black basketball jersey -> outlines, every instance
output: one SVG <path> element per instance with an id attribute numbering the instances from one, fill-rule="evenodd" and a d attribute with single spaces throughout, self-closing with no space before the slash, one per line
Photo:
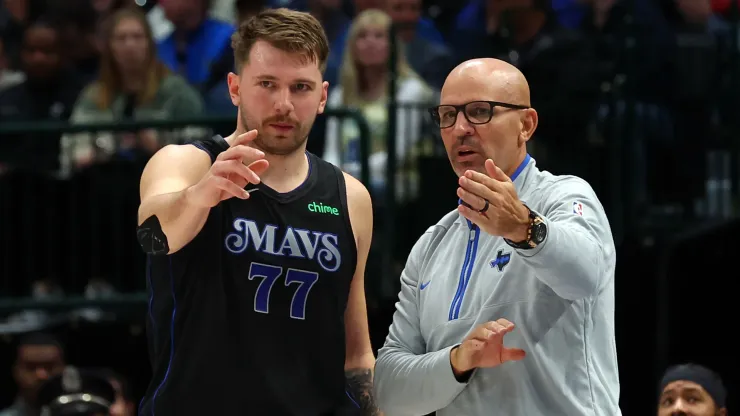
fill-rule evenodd
<path id="1" fill-rule="evenodd" d="M 279 193 L 264 185 L 248 185 L 249 200 L 228 199 L 212 209 L 202 230 L 192 242 L 172 256 L 148 256 L 147 284 L 151 295 L 147 326 L 153 377 L 140 408 L 140 415 L 266 415 L 343 415 L 356 413 L 357 409 L 345 389 L 344 373 L 345 347 L 344 313 L 357 259 L 356 245 L 349 218 L 344 177 L 338 168 L 307 152 L 310 169 L 306 181 L 290 193 Z M 216 156 L 212 145 L 200 148 Z"/>

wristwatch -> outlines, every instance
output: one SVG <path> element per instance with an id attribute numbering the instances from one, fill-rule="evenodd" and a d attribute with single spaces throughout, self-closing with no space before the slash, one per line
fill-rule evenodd
<path id="1" fill-rule="evenodd" d="M 506 243 L 514 248 L 521 249 L 531 249 L 536 247 L 544 241 L 547 235 L 547 227 L 543 219 L 535 212 L 525 205 L 525 206 L 529 212 L 529 226 L 527 232 L 527 237 L 524 241 L 518 242 L 514 242 L 508 239 L 504 239 Z"/>

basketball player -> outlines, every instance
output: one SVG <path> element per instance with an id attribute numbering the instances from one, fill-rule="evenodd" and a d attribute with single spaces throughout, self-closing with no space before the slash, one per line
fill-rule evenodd
<path id="1" fill-rule="evenodd" d="M 242 23 L 232 40 L 238 74 L 228 74 L 228 85 L 232 101 L 238 108 L 237 130 L 230 136 L 186 145 L 165 147 L 151 158 L 141 177 L 138 238 L 148 255 L 148 285 L 151 295 L 147 326 L 154 375 L 139 409 L 141 415 L 248 415 L 252 416 L 378 414 L 371 396 L 374 359 L 369 338 L 364 290 L 364 271 L 373 228 L 370 195 L 360 182 L 305 150 L 307 137 L 317 115 L 322 113 L 326 104 L 328 83 L 321 80 L 328 54 L 328 40 L 318 20 L 306 13 L 279 9 L 264 11 Z"/>

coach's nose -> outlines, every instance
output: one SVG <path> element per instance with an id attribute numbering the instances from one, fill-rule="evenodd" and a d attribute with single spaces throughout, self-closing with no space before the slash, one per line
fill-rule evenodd
<path id="1" fill-rule="evenodd" d="M 291 92 L 289 88 L 282 88 L 277 94 L 275 98 L 275 109 L 278 114 L 285 115 L 289 114 L 294 108 L 292 101 L 292 96 Z"/>
<path id="2" fill-rule="evenodd" d="M 456 120 L 453 129 L 454 127 L 455 134 L 460 137 L 469 136 L 473 135 L 475 131 L 473 126 L 467 119 L 463 113 L 463 111 L 458 112 Z"/>

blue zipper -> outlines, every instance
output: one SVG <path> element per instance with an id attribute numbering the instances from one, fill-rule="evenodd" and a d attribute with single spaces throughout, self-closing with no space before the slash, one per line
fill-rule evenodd
<path id="1" fill-rule="evenodd" d="M 477 250 L 479 235 L 479 228 L 467 220 L 467 222 L 469 229 L 469 236 L 466 249 L 466 256 L 461 271 L 457 291 L 453 299 L 448 316 L 448 320 L 458 319 L 465 292 L 471 276 Z"/>
<path id="2" fill-rule="evenodd" d="M 466 249 L 466 253 L 461 272 L 458 287 L 455 295 L 452 301 L 448 317 L 448 320 L 458 319 L 462 303 L 468 284 L 470 280 L 477 252 L 480 229 L 470 221 L 466 219 L 469 229 L 469 236 Z M 512 182 L 517 178 L 530 162 L 531 156 L 527 153 L 525 157 L 511 177 Z M 460 198 L 457 203 L 464 203 Z"/>

